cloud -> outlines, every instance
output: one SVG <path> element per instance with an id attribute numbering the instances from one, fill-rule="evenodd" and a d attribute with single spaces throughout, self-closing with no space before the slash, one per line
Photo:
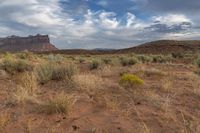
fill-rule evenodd
<path id="1" fill-rule="evenodd" d="M 157 0 L 153 1 L 154 0 L 127 0 L 123 1 L 119 0 L 103 0 L 99 1 L 87 0 L 30 0 L 7 0 L 5 1 L 0 1 L 0 36 L 6 36 L 14 34 L 22 36 L 26 36 L 30 34 L 49 34 L 53 43 L 60 48 L 119 48 L 132 46 L 136 44 L 159 39 L 167 39 L 176 38 L 180 39 L 189 38 L 198 38 L 200 35 L 198 20 L 199 17 L 194 18 L 187 14 L 181 5 L 177 5 L 177 9 L 170 10 L 173 8 L 172 2 L 163 1 L 168 6 L 163 9 L 156 6 L 165 6 Z M 199 4 L 198 0 L 188 5 L 190 8 Z M 159 12 L 159 13 L 148 15 L 140 15 L 143 14 L 150 13 L 151 10 Z M 151 5 L 147 9 L 147 4 Z M 178 0 L 173 1 L 177 4 Z M 186 0 L 182 0 L 184 1 L 189 4 Z"/>

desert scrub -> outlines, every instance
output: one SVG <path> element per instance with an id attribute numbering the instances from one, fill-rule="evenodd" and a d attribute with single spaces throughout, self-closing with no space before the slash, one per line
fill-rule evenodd
<path id="1" fill-rule="evenodd" d="M 36 102 L 36 99 L 38 91 L 37 80 L 35 74 L 32 72 L 27 72 L 22 75 L 21 76 L 18 82 L 18 85 L 15 91 L 13 96 L 14 100 L 18 103 L 25 103 L 27 101 Z"/>
<path id="2" fill-rule="evenodd" d="M 184 58 L 184 54 L 182 53 L 178 53 L 180 52 L 176 53 L 178 52 L 174 53 L 172 53 L 172 57 L 175 58 L 180 58 L 178 59 Z"/>
<path id="3" fill-rule="evenodd" d="M 24 59 L 29 59 L 33 57 L 34 57 L 33 53 L 26 51 L 18 53 L 15 55 L 19 58 L 22 59 L 26 60 Z"/>
<path id="4" fill-rule="evenodd" d="M 20 72 L 31 71 L 33 68 L 34 67 L 27 62 L 28 61 L 22 60 L 16 60 L 9 58 L 5 58 L 2 63 L 1 66 L 2 69 L 11 74 L 14 74 Z"/>
<path id="5" fill-rule="evenodd" d="M 111 64 L 112 62 L 113 61 L 109 58 L 103 58 L 102 61 L 106 64 Z"/>
<path id="6" fill-rule="evenodd" d="M 85 59 L 83 58 L 79 58 L 79 63 L 84 63 L 85 61 Z"/>
<path id="7" fill-rule="evenodd" d="M 92 92 L 92 91 L 96 90 L 95 91 L 101 88 L 102 87 L 103 79 L 99 76 L 89 73 L 85 73 L 83 74 L 79 74 L 75 75 L 74 80 L 75 78 L 75 81 L 80 89 Z"/>
<path id="8" fill-rule="evenodd" d="M 46 103 L 42 103 L 39 107 L 39 112 L 41 113 L 45 113 L 49 115 L 59 113 L 57 114 L 62 114 L 69 115 L 73 106 L 76 101 L 74 97 L 70 96 L 68 96 L 64 93 L 62 93 L 60 94 L 55 97 L 51 99 L 47 102 Z"/>
<path id="9" fill-rule="evenodd" d="M 120 57 L 120 64 L 121 62 L 122 66 L 135 65 L 137 62 L 138 64 L 138 59 L 134 57 L 129 57 L 131 58 L 126 57 L 122 57 L 121 59 Z"/>
<path id="10" fill-rule="evenodd" d="M 170 61 L 171 57 L 170 56 L 158 55 L 154 55 L 153 58 L 153 63 L 168 63 L 166 62 Z"/>
<path id="11" fill-rule="evenodd" d="M 143 63 L 147 63 L 152 62 L 153 58 L 149 55 L 138 55 L 137 57 L 139 61 Z"/>
<path id="12" fill-rule="evenodd" d="M 47 56 L 47 59 L 52 62 L 57 62 L 58 63 L 62 61 L 63 60 L 63 56 L 59 54 L 55 55 L 51 54 Z"/>
<path id="13" fill-rule="evenodd" d="M 199 77 L 200 75 L 200 69 L 199 69 L 194 72 L 194 73 L 198 75 Z"/>
<path id="14" fill-rule="evenodd" d="M 99 68 L 100 64 L 101 63 L 97 60 L 92 60 L 92 61 L 89 66 L 90 70 L 97 69 Z"/>
<path id="15" fill-rule="evenodd" d="M 144 84 L 144 81 L 137 76 L 132 74 L 126 74 L 122 75 L 122 76 L 119 82 L 120 85 L 126 88 L 130 88 L 140 85 Z"/>
<path id="16" fill-rule="evenodd" d="M 11 118 L 10 114 L 7 112 L 1 112 L 0 117 L 0 132 L 4 133 L 3 132 L 3 131 L 6 126 L 9 122 Z"/>
<path id="17" fill-rule="evenodd" d="M 52 79 L 53 69 L 53 65 L 48 63 L 46 64 L 40 65 L 36 70 L 37 79 L 40 84 L 44 84 Z"/>
<path id="18" fill-rule="evenodd" d="M 73 75 L 76 73 L 76 69 L 77 70 L 75 65 L 69 64 L 71 65 L 67 65 L 61 66 L 57 64 L 51 64 L 47 63 L 42 65 L 36 70 L 38 82 L 41 84 L 45 84 L 47 82 L 51 80 L 64 80 L 66 79 L 71 80 Z"/>
<path id="19" fill-rule="evenodd" d="M 195 64 L 200 68 L 200 57 L 199 57 L 195 60 Z"/>
<path id="20" fill-rule="evenodd" d="M 71 80 L 72 78 L 75 74 L 77 70 L 77 67 L 75 65 L 69 64 L 71 65 L 61 66 L 57 66 L 59 65 L 54 66 L 53 72 L 52 75 L 52 80 L 62 80 L 66 79 Z"/>

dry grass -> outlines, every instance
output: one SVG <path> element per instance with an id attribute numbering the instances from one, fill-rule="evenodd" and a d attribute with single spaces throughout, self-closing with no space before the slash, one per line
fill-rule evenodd
<path id="1" fill-rule="evenodd" d="M 154 76 L 158 76 L 159 77 L 167 75 L 166 74 L 166 73 L 160 70 L 153 68 L 149 69 L 146 69 L 143 71 L 145 76 L 149 77 Z"/>
<path id="2" fill-rule="evenodd" d="M 74 104 L 75 104 L 76 100 L 73 96 L 69 96 L 62 92 L 63 93 L 58 94 L 56 97 L 52 98 L 47 102 L 43 103 L 41 103 L 39 108 L 39 112 L 47 114 L 56 114 L 54 113 L 69 115 L 71 111 Z"/>
<path id="3" fill-rule="evenodd" d="M 0 117 L 0 133 L 2 130 L 2 133 L 4 129 L 9 122 L 10 120 L 10 114 L 7 112 L 1 112 Z"/>
<path id="4" fill-rule="evenodd" d="M 81 90 L 88 93 L 88 94 L 92 94 L 96 92 L 94 91 L 97 91 L 102 88 L 103 80 L 102 78 L 96 75 L 89 73 L 86 74 L 85 72 L 84 74 L 80 74 L 75 76 L 74 80 L 78 85 Z"/>
<path id="5" fill-rule="evenodd" d="M 171 79 L 167 78 L 166 78 L 162 80 L 161 83 L 161 90 L 163 90 L 165 92 L 174 92 L 173 83 Z"/>
<path id="6" fill-rule="evenodd" d="M 118 98 L 117 97 L 113 97 L 111 98 L 105 97 L 106 106 L 112 110 L 114 111 L 118 110 L 120 106 L 120 102 Z"/>
<path id="7" fill-rule="evenodd" d="M 28 73 L 24 73 L 19 80 L 19 85 L 17 87 L 15 92 L 14 93 L 14 98 L 17 102 L 18 103 L 25 103 L 27 101 L 33 102 L 37 102 L 36 98 L 37 96 L 38 91 L 37 82 L 36 78 L 34 73 L 30 72 L 32 73 L 26 72 Z"/>

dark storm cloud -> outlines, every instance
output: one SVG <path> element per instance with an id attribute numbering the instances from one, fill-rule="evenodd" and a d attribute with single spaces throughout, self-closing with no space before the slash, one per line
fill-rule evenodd
<path id="1" fill-rule="evenodd" d="M 155 32 L 166 33 L 176 33 L 181 32 L 187 30 L 192 27 L 192 24 L 189 22 L 183 22 L 179 24 L 168 25 L 166 24 L 162 24 L 158 22 L 154 23 L 156 24 L 149 25 L 151 26 L 144 28 L 150 30 L 151 30 Z"/>

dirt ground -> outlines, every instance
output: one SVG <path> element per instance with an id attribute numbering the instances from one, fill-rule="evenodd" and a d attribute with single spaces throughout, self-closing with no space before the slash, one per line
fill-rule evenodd
<path id="1" fill-rule="evenodd" d="M 193 65 L 178 63 L 167 63 L 163 64 L 159 63 L 140 63 L 132 66 L 110 65 L 101 65 L 101 67 L 95 70 L 88 70 L 88 63 L 77 63 L 79 71 L 73 76 L 75 83 L 70 83 L 63 81 L 50 81 L 43 85 L 38 85 L 37 100 L 29 100 L 22 104 L 16 103 L 12 98 L 19 81 L 20 74 L 10 75 L 2 71 L 0 75 L 0 132 L 5 133 L 200 133 L 200 77 L 193 72 L 197 68 Z M 38 113 L 38 101 L 47 101 L 60 93 L 64 93 L 74 97 L 75 101 L 68 115 L 60 113 L 50 114 Z M 124 73 L 128 73 L 136 75 L 144 80 L 144 84 L 130 89 L 125 89 L 119 85 L 120 76 Z M 77 82 L 81 82 L 80 87 Z"/>

